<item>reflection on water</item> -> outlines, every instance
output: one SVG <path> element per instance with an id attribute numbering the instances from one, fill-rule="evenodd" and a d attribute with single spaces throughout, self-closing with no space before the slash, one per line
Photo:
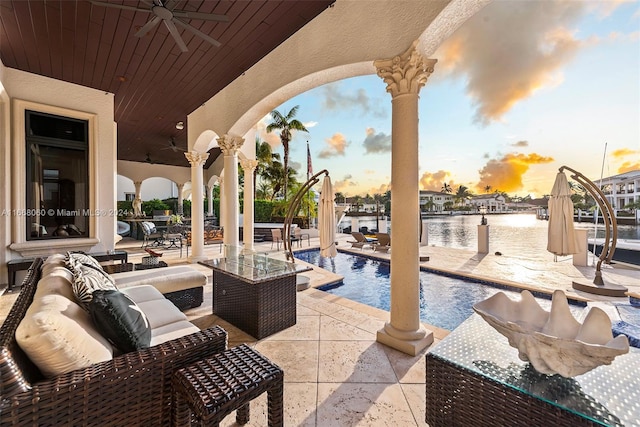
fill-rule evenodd
<path id="1" fill-rule="evenodd" d="M 490 245 L 491 251 L 499 251 L 505 254 L 525 254 L 534 251 L 546 251 L 548 222 L 536 219 L 535 214 L 503 214 L 501 215 L 487 215 L 490 233 Z M 430 218 L 426 218 L 422 221 L 428 226 L 428 245 L 477 250 L 477 227 L 480 223 L 480 215 L 453 215 Z M 618 239 L 629 239 L 640 240 L 640 226 L 618 225 Z M 596 232 L 598 238 L 604 238 L 604 228 L 603 224 L 596 226 L 590 223 L 575 223 L 576 229 L 586 229 L 591 240 Z M 374 230 L 376 226 L 375 216 L 371 217 L 359 217 L 359 227 L 365 226 Z M 339 224 L 343 228 L 351 226 L 351 218 L 347 218 Z"/>
<path id="2" fill-rule="evenodd" d="M 503 292 L 514 300 L 520 299 L 520 291 L 485 285 L 472 281 L 456 277 L 450 277 L 421 270 L 419 277 L 420 282 L 419 295 L 420 320 L 447 330 L 453 330 L 473 313 L 473 304 L 486 299 L 498 292 Z M 330 293 L 388 311 L 390 310 L 390 262 L 369 258 L 355 254 L 339 252 L 334 259 L 319 257 L 319 250 L 296 251 L 295 258 L 319 266 L 344 277 L 341 283 L 320 287 L 320 289 Z M 538 297 L 538 302 L 545 310 L 549 310 L 551 300 Z M 584 307 L 569 305 L 574 317 L 579 317 Z"/>

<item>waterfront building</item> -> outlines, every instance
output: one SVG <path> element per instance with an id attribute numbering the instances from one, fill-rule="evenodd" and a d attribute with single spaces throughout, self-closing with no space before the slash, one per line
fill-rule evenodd
<path id="1" fill-rule="evenodd" d="M 508 212 L 509 208 L 507 204 L 504 196 L 498 193 L 489 194 L 473 196 L 467 201 L 467 206 L 472 206 L 472 210 L 479 212 L 481 207 L 485 207 L 487 213 L 504 213 Z"/>
<path id="2" fill-rule="evenodd" d="M 448 193 L 428 190 L 420 190 L 419 195 L 419 204 L 422 212 L 443 212 L 450 209 L 450 208 L 454 203 L 454 196 Z"/>
<path id="3" fill-rule="evenodd" d="M 635 202 L 640 201 L 640 170 L 635 170 L 604 178 L 600 180 L 593 180 L 596 184 L 597 182 L 608 201 L 617 213 L 620 210 L 624 210 L 626 206 Z"/>

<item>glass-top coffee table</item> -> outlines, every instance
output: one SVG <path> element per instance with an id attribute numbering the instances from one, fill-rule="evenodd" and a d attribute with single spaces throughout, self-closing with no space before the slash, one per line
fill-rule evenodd
<path id="1" fill-rule="evenodd" d="M 213 270 L 213 313 L 258 339 L 268 336 L 294 325 L 296 321 L 296 274 L 312 269 L 305 264 L 289 262 L 272 258 L 264 254 L 242 254 L 225 248 L 226 257 L 198 262 Z"/>
<path id="2" fill-rule="evenodd" d="M 507 339 L 492 328 L 478 314 L 473 314 L 426 355 L 426 422 L 432 426 L 608 426 L 640 426 L 640 350 L 632 347 L 629 353 L 616 357 L 611 365 L 605 365 L 573 378 L 565 378 L 559 375 L 550 376 L 538 373 L 530 364 L 519 359 L 517 350 L 509 345 Z"/>

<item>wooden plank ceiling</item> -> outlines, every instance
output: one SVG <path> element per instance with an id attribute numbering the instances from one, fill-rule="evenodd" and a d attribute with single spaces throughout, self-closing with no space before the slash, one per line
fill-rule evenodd
<path id="1" fill-rule="evenodd" d="M 330 5 L 335 0 L 238 1 L 186 0 L 165 2 L 169 9 L 226 15 L 229 22 L 184 19 L 191 25 L 221 43 L 218 48 L 180 26 L 176 26 L 189 51 L 182 52 L 162 21 L 143 37 L 136 37 L 135 33 L 156 15 L 93 4 L 87 0 L 1 0 L 0 5 L 0 58 L 5 66 L 110 92 L 115 94 L 115 119 L 118 125 L 118 159 L 182 166 L 189 165 L 183 153 L 187 146 L 186 116 L 231 82 Z M 104 0 L 105 2 L 150 10 L 152 1 L 118 0 Z M 219 154 L 217 147 L 212 152 L 205 167 L 209 166 Z M 186 125 L 183 130 L 176 129 L 176 123 L 182 121 Z"/>

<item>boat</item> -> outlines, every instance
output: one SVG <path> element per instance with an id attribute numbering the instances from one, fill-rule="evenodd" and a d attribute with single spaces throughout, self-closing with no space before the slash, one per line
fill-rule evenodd
<path id="1" fill-rule="evenodd" d="M 614 254 L 613 252 L 612 262 L 619 262 L 633 265 L 640 266 L 640 240 L 626 239 L 617 239 Z M 588 244 L 589 251 L 593 252 L 596 256 L 600 256 L 604 239 L 596 239 L 594 240 L 590 240 Z M 595 246 L 595 253 L 594 250 L 594 244 Z"/>

